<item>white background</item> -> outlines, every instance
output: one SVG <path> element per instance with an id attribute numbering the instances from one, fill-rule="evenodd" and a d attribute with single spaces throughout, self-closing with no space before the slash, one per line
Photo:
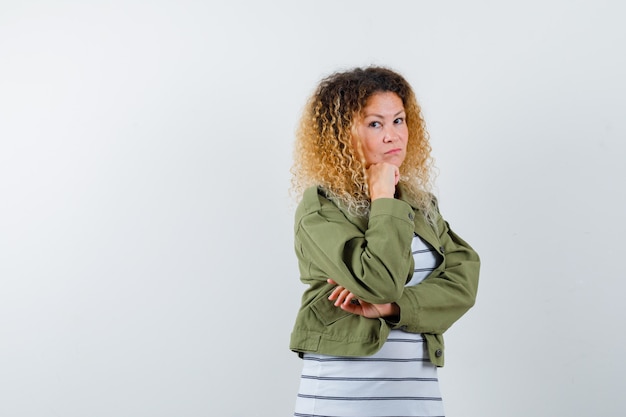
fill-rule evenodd
<path id="1" fill-rule="evenodd" d="M 292 249 L 293 204 L 288 195 L 293 134 L 302 106 L 319 79 L 334 70 L 377 63 L 399 70 L 412 83 L 423 106 L 439 171 L 437 192 L 445 218 L 480 252 L 483 262 L 478 304 L 447 333 L 447 365 L 439 372 L 449 417 L 616 416 L 625 412 L 624 282 L 626 91 L 626 49 L 625 8 L 620 1 L 430 1 L 114 1 L 0 1 L 0 416 L 12 417 L 290 416 L 298 386 L 300 360 L 286 348 L 302 290 Z"/>

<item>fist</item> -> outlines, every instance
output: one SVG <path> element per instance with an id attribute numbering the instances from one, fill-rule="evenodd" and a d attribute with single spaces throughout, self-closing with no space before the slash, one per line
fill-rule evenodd
<path id="1" fill-rule="evenodd" d="M 384 162 L 372 164 L 367 169 L 370 198 L 372 201 L 378 198 L 394 198 L 395 192 L 395 188 L 400 178 L 399 168 L 395 165 Z"/>

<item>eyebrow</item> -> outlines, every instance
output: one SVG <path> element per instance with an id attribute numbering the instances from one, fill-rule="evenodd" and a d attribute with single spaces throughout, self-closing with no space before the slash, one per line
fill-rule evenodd
<path id="1" fill-rule="evenodd" d="M 375 117 L 384 118 L 384 116 L 383 115 L 375 114 L 371 113 L 373 114 L 365 114 L 364 118 L 365 117 Z M 392 116 L 395 117 L 396 117 L 402 113 L 406 113 L 406 110 L 404 109 L 401 110 Z"/>

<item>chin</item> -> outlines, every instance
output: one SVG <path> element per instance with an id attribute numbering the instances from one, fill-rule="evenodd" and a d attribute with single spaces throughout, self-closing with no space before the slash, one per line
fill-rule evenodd
<path id="1" fill-rule="evenodd" d="M 394 165 L 399 168 L 401 167 L 403 163 L 405 158 L 403 157 L 401 158 L 397 158 L 393 160 L 392 160 L 388 162 Z"/>

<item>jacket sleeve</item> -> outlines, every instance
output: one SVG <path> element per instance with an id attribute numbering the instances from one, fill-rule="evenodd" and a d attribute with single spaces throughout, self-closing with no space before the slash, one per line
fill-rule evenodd
<path id="1" fill-rule="evenodd" d="M 412 274 L 413 262 L 411 251 L 411 242 L 413 234 L 413 211 L 409 204 L 395 199 L 379 199 L 372 202 L 369 219 L 364 231 L 350 220 L 331 202 L 315 192 L 315 197 L 305 196 L 306 205 L 301 204 L 296 213 L 295 238 L 295 250 L 300 262 L 301 273 L 303 281 L 332 279 L 352 292 L 360 299 L 372 303 L 387 303 L 399 300 L 403 292 L 405 284 Z"/>
<path id="2" fill-rule="evenodd" d="M 425 333 L 442 334 L 474 305 L 477 292 L 480 262 L 478 254 L 467 243 L 451 230 L 449 224 L 442 218 L 437 208 L 437 227 L 441 246 L 439 250 L 443 257 L 443 261 L 433 273 L 418 285 L 406 288 L 401 298 L 397 302 L 400 308 L 400 315 L 397 322 L 393 322 L 393 327 L 416 333 Z"/>

